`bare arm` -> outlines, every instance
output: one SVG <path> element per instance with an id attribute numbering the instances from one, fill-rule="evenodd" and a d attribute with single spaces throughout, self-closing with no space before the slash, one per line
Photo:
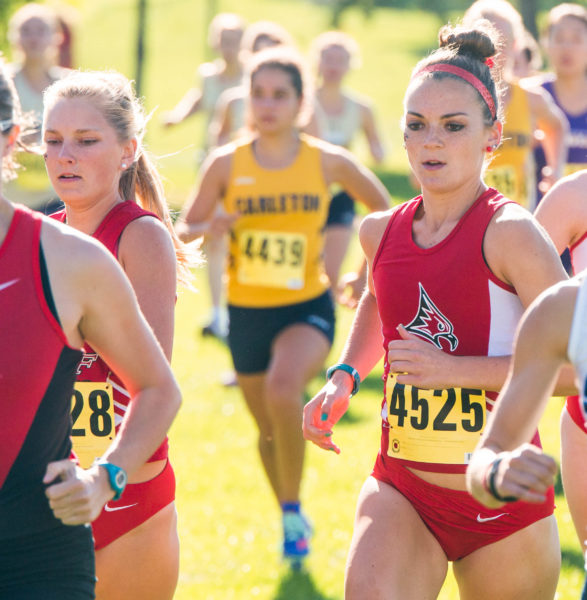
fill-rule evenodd
<path id="1" fill-rule="evenodd" d="M 527 90 L 531 111 L 537 128 L 543 132 L 544 137 L 541 143 L 544 150 L 547 166 L 549 171 L 543 174 L 542 185 L 543 191 L 547 191 L 550 186 L 562 176 L 567 156 L 567 150 L 565 138 L 569 128 L 569 124 L 563 112 L 554 102 L 547 92 L 541 89 Z"/>
<path id="2" fill-rule="evenodd" d="M 216 104 L 211 122 L 209 128 L 210 145 L 213 147 L 221 146 L 229 142 L 233 128 L 231 114 L 231 105 L 234 101 L 234 91 L 230 89 L 224 91 L 220 96 Z"/>
<path id="3" fill-rule="evenodd" d="M 385 152 L 377 128 L 374 115 L 372 109 L 367 105 L 361 105 L 362 123 L 362 128 L 367 140 L 372 157 L 377 163 L 381 163 L 385 156 Z"/>
<path id="4" fill-rule="evenodd" d="M 182 122 L 200 110 L 202 106 L 202 91 L 196 88 L 190 88 L 178 103 L 173 109 L 164 113 L 162 117 L 163 124 L 168 127 L 176 125 Z"/>
<path id="5" fill-rule="evenodd" d="M 46 253 L 55 301 L 64 331 L 68 337 L 88 341 L 119 375 L 133 398 L 120 431 L 103 458 L 116 464 L 132 474 L 149 458 L 164 438 L 180 405 L 180 392 L 167 360 L 139 308 L 133 291 L 120 266 L 100 244 L 69 236 L 53 236 L 49 234 L 42 237 Z M 46 484 L 57 481 L 48 487 L 46 492 L 55 515 L 67 524 L 87 523 L 97 517 L 102 507 L 113 495 L 104 468 L 94 467 L 84 471 L 68 460 L 49 463 L 44 480 Z M 59 269 L 66 256 L 68 270 Z"/>
<path id="6" fill-rule="evenodd" d="M 544 293 L 531 305 L 521 322 L 516 338 L 514 359 L 507 380 L 495 406 L 492 416 L 475 452 L 467 473 L 469 491 L 480 501 L 488 506 L 498 506 L 503 504 L 487 491 L 486 481 L 488 469 L 498 456 L 502 459 L 495 480 L 496 489 L 501 496 L 513 496 L 527 501 L 542 502 L 547 489 L 553 483 L 556 470 L 553 460 L 528 444 L 538 424 L 541 415 L 554 387 L 559 370 L 567 360 L 566 352 L 576 295 L 576 287 L 568 283 L 553 287 Z"/>
<path id="7" fill-rule="evenodd" d="M 364 220 L 359 233 L 361 244 L 369 265 L 368 286 L 360 301 L 346 342 L 338 362 L 345 363 L 356 369 L 362 381 L 383 356 L 383 337 L 371 273 L 373 260 L 388 219 L 388 214 L 379 213 L 368 217 Z M 339 453 L 340 449 L 332 442 L 332 429 L 348 408 L 350 395 L 353 388 L 353 379 L 347 372 L 340 370 L 335 372 L 319 393 L 305 406 L 303 425 L 304 437 L 324 449 Z"/>
<path id="8" fill-rule="evenodd" d="M 361 202 L 371 211 L 381 211 L 389 208 L 391 199 L 385 187 L 372 171 L 359 163 L 350 152 L 342 148 L 329 145 L 324 145 L 322 154 L 325 177 L 328 183 L 339 183 L 352 197 Z"/>
<path id="9" fill-rule="evenodd" d="M 587 204 L 585 200 L 585 191 L 587 187 L 587 169 L 562 179 L 552 187 L 539 204 L 535 212 L 535 216 L 538 221 L 546 230 L 560 255 L 567 247 L 578 241 L 587 230 Z"/>
<path id="10" fill-rule="evenodd" d="M 132 222 L 126 227 L 120 239 L 119 252 L 119 260 L 135 292 L 140 308 L 152 329 L 168 360 L 171 360 L 174 332 L 174 314 L 177 276 L 175 251 L 168 231 L 161 222 L 151 217 L 143 217 Z"/>
<path id="11" fill-rule="evenodd" d="M 230 171 L 231 155 L 226 146 L 211 154 L 204 164 L 200 183 L 191 202 L 186 205 L 175 226 L 179 238 L 184 242 L 189 242 L 207 233 L 214 224 L 213 217 L 215 209 L 224 194 Z M 235 216 L 225 215 L 224 222 L 227 230 Z"/>

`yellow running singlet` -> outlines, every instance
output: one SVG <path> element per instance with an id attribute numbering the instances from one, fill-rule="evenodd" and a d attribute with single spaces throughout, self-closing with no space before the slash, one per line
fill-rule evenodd
<path id="1" fill-rule="evenodd" d="M 330 198 L 322 170 L 320 149 L 313 138 L 301 134 L 298 154 L 291 165 L 282 169 L 267 169 L 260 167 L 255 158 L 251 140 L 238 142 L 232 158 L 231 174 L 224 199 L 224 207 L 227 212 L 241 215 L 232 228 L 230 237 L 228 271 L 228 302 L 236 306 L 258 308 L 281 306 L 307 301 L 321 295 L 329 286 L 323 263 L 324 230 Z"/>

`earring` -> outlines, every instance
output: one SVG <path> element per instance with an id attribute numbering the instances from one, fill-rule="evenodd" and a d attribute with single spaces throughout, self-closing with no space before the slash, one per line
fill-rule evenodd
<path id="1" fill-rule="evenodd" d="M 495 146 L 487 146 L 486 148 L 486 152 L 491 152 L 495 150 Z"/>
<path id="2" fill-rule="evenodd" d="M 121 167 L 123 170 L 127 168 L 127 164 L 126 163 L 122 163 L 121 166 Z"/>

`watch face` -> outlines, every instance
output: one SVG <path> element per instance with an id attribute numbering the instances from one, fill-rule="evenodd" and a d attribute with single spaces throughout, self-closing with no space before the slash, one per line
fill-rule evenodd
<path id="1" fill-rule="evenodd" d="M 115 477 L 115 481 L 118 488 L 123 488 L 126 484 L 126 482 L 127 478 L 125 473 L 123 470 L 119 470 L 116 474 Z"/>

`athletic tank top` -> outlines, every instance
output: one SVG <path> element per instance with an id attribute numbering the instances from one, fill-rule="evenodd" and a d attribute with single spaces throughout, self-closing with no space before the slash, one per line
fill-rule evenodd
<path id="1" fill-rule="evenodd" d="M 202 108 L 208 115 L 209 120 L 213 115 L 214 109 L 221 94 L 226 90 L 240 85 L 242 81 L 242 77 L 237 79 L 228 80 L 223 80 L 219 77 L 218 72 L 219 66 L 212 63 L 204 63 L 198 70 L 201 80 Z"/>
<path id="2" fill-rule="evenodd" d="M 328 211 L 329 195 L 322 171 L 320 148 L 314 139 L 301 134 L 298 155 L 291 165 L 282 169 L 265 169 L 259 166 L 254 155 L 253 144 L 250 140 L 237 142 L 232 160 L 232 168 L 224 200 L 226 212 L 240 215 L 232 229 L 230 237 L 228 271 L 228 302 L 235 306 L 259 308 L 281 306 L 306 301 L 319 296 L 329 287 L 323 263 L 324 228 Z"/>
<path id="3" fill-rule="evenodd" d="M 579 290 L 576 301 L 573 319 L 568 343 L 567 354 L 575 369 L 580 391 L 580 398 L 583 410 L 583 421 L 587 421 L 587 278 L 583 277 Z"/>
<path id="4" fill-rule="evenodd" d="M 40 262 L 40 237 L 42 222 L 41 216 L 22 207 L 15 205 L 15 213 L 0 249 L 0 325 L 3 351 L 0 355 L 0 479 L 0 538 L 8 539 L 59 526 L 50 509 L 42 480 L 49 462 L 70 458 L 71 452 L 70 429 L 70 406 L 76 368 L 81 356 L 80 350 L 69 347 L 65 335 L 47 303 L 43 290 Z"/>
<path id="5" fill-rule="evenodd" d="M 533 133 L 530 115 L 530 109 L 527 93 L 517 84 L 511 83 L 510 88 L 511 92 L 510 101 L 505 110 L 505 120 L 501 146 L 497 149 L 485 175 L 485 182 L 491 187 L 496 189 L 505 196 L 532 210 L 535 204 L 534 191 L 534 170 L 532 149 L 533 141 Z"/>
<path id="6" fill-rule="evenodd" d="M 357 132 L 361 129 L 361 108 L 358 102 L 353 99 L 349 94 L 345 92 L 343 104 L 343 110 L 338 114 L 328 114 L 316 96 L 316 116 L 320 131 L 321 138 L 330 143 L 348 148 Z"/>
<path id="7" fill-rule="evenodd" d="M 447 353 L 463 356 L 501 356 L 511 354 L 516 326 L 524 310 L 514 288 L 500 281 L 489 269 L 483 256 L 483 239 L 489 223 L 497 211 L 510 201 L 493 189 L 489 189 L 478 198 L 447 237 L 431 248 L 420 248 L 413 240 L 412 231 L 414 216 L 423 199 L 418 197 L 393 209 L 373 264 L 375 294 L 381 319 L 385 350 L 392 340 L 401 339 L 396 327 L 401 323 L 410 332 Z M 497 394 L 479 389 L 459 388 L 425 390 L 398 383 L 385 357 L 384 369 L 384 397 L 382 405 L 382 426 L 381 453 L 421 470 L 439 472 L 464 473 L 472 453 L 483 431 Z"/>
<path id="8" fill-rule="evenodd" d="M 566 141 L 568 149 L 567 161 L 565 167 L 565 175 L 569 175 L 587 167 L 587 109 L 579 114 L 570 113 L 561 105 L 559 100 L 556 95 L 553 81 L 546 81 L 541 86 L 551 94 L 554 101 L 564 113 L 568 120 L 570 129 L 567 136 Z"/>
<path id="9" fill-rule="evenodd" d="M 569 249 L 570 251 L 573 273 L 577 274 L 581 271 L 587 268 L 587 230 Z"/>
<path id="10" fill-rule="evenodd" d="M 131 398 L 120 379 L 90 345 L 86 344 L 84 348 L 84 354 L 77 368 L 77 378 L 72 405 L 72 418 L 73 422 L 72 437 L 76 454 L 82 466 L 87 467 L 108 448 L 126 413 Z M 115 205 L 104 218 L 92 236 L 101 242 L 118 260 L 118 249 L 121 236 L 127 225 L 136 219 L 147 216 L 158 218 L 155 214 L 145 210 L 132 201 L 126 201 Z M 168 454 L 168 441 L 166 437 L 148 462 L 165 459 Z M 66 222 L 66 214 L 64 210 L 50 216 L 62 222 Z"/>

